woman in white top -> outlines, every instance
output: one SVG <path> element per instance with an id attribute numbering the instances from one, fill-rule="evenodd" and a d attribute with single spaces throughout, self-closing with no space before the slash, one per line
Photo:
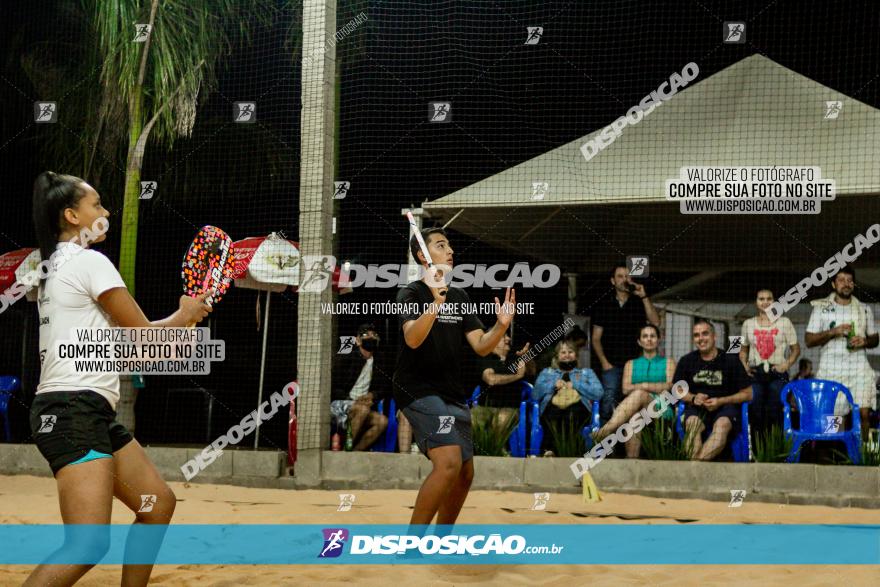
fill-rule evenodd
<path id="1" fill-rule="evenodd" d="M 33 571 L 24 585 L 72 585 L 94 565 L 90 564 L 64 564 L 73 558 L 99 560 L 109 547 L 109 526 L 114 495 L 136 514 L 135 524 L 169 524 L 177 500 L 139 443 L 115 418 L 115 405 L 119 398 L 119 374 L 77 371 L 76 360 L 59 355 L 57 342 L 76 340 L 72 328 L 149 327 L 182 327 L 202 320 L 210 311 L 203 298 L 180 297 L 178 310 L 164 320 L 149 321 L 127 289 L 115 266 L 101 253 L 88 249 L 89 243 L 105 241 L 109 214 L 96 191 L 80 178 L 45 171 L 34 183 L 33 220 L 43 260 L 51 260 L 39 287 L 41 377 L 29 416 L 35 444 L 49 463 L 57 483 L 61 515 L 66 528 L 64 545 Z M 164 531 L 135 538 L 133 529 L 125 547 L 153 561 Z M 147 585 L 153 564 L 123 565 L 122 585 Z M 144 508 L 142 496 L 147 496 L 152 508 Z"/>
<path id="2" fill-rule="evenodd" d="M 765 288 L 756 291 L 756 316 L 748 319 L 743 324 L 741 333 L 742 341 L 739 356 L 744 367 L 752 379 L 753 400 L 750 405 L 750 427 L 756 432 L 764 432 L 773 425 L 782 426 L 782 405 L 780 401 L 780 392 L 789 380 L 788 370 L 796 363 L 800 354 L 800 350 L 795 329 L 788 317 L 783 316 L 772 322 L 765 311 L 774 302 L 774 293 L 770 290 Z M 785 350 L 789 350 L 787 358 Z"/>

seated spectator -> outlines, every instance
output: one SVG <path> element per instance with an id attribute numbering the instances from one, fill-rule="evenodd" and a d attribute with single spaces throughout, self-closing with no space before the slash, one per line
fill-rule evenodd
<path id="1" fill-rule="evenodd" d="M 380 382 L 389 381 L 390 371 L 376 364 L 376 353 L 380 339 L 375 327 L 371 324 L 362 324 L 358 329 L 354 348 L 349 354 L 337 354 L 333 363 L 332 382 L 333 387 L 331 409 L 339 425 L 344 426 L 346 418 L 350 420 L 350 428 L 354 450 L 365 451 L 377 440 L 387 427 L 387 417 L 373 410 L 379 398 L 375 390 L 384 387 Z"/>
<path id="2" fill-rule="evenodd" d="M 419 453 L 417 446 L 413 444 L 413 433 L 411 425 L 402 410 L 398 410 L 397 416 L 398 422 L 398 451 L 401 453 Z"/>
<path id="3" fill-rule="evenodd" d="M 696 319 L 692 330 L 694 343 L 697 349 L 681 358 L 674 373 L 673 382 L 684 380 L 689 387 L 689 391 L 682 399 L 686 404 L 684 413 L 688 454 L 692 460 L 712 460 L 721 453 L 728 441 L 739 433 L 741 422 L 741 404 L 752 399 L 751 382 L 737 354 L 729 354 L 717 348 L 714 326 L 705 319 Z"/>
<path id="4" fill-rule="evenodd" d="M 535 384 L 535 398 L 539 404 L 542 424 L 548 432 L 552 430 L 551 425 L 558 429 L 563 422 L 571 423 L 578 434 L 590 417 L 592 406 L 592 401 L 601 399 L 603 392 L 602 384 L 591 369 L 579 368 L 575 346 L 567 341 L 562 341 L 555 347 L 555 355 L 551 367 L 544 369 L 539 375 Z M 551 434 L 545 433 L 546 456 L 553 456 L 554 445 Z"/>
<path id="5" fill-rule="evenodd" d="M 588 366 L 590 363 L 590 352 L 587 335 L 581 327 L 576 324 L 569 332 L 565 334 L 561 340 L 574 344 L 579 366 Z M 536 358 L 527 365 L 527 371 L 525 379 L 531 382 L 536 381 L 536 374 L 547 368 L 551 367 L 556 357 L 555 347 L 547 345 Z"/>
<path id="6" fill-rule="evenodd" d="M 504 430 L 510 421 L 518 421 L 518 411 L 522 398 L 521 382 L 526 372 L 526 367 L 523 361 L 516 362 L 516 372 L 511 372 L 507 362 L 511 340 L 510 336 L 504 335 L 489 355 L 477 358 L 477 366 L 480 377 L 481 392 L 476 406 L 471 410 L 473 423 L 484 426 L 494 418 L 494 424 L 497 431 Z M 528 350 L 529 345 L 527 342 L 523 349 L 516 353 L 517 358 Z"/>
<path id="7" fill-rule="evenodd" d="M 588 338 L 585 332 L 579 325 L 575 325 L 565 336 L 564 339 L 574 344 L 579 364 L 586 367 L 589 363 L 590 357 L 590 351 L 588 345 Z"/>
<path id="8" fill-rule="evenodd" d="M 741 348 L 739 355 L 741 362 L 752 380 L 753 399 L 749 409 L 751 429 L 756 433 L 764 433 L 773 426 L 782 427 L 782 406 L 780 400 L 780 392 L 788 382 L 788 372 L 801 353 L 794 327 L 789 318 L 783 315 L 774 322 L 766 315 L 766 310 L 774 301 L 773 291 L 762 289 L 756 293 L 756 316 L 745 320 L 742 327 Z"/>
<path id="9" fill-rule="evenodd" d="M 812 361 L 808 359 L 800 359 L 799 361 L 797 374 L 794 376 L 793 380 L 809 379 L 813 379 Z"/>
<path id="10" fill-rule="evenodd" d="M 598 441 L 613 433 L 634 415 L 653 401 L 658 401 L 658 395 L 664 391 L 671 389 L 676 365 L 674 359 L 660 356 L 658 352 L 660 337 L 659 329 L 652 324 L 647 324 L 641 328 L 638 343 L 642 350 L 642 356 L 628 361 L 624 367 L 622 389 L 625 399 L 615 409 L 611 419 L 594 434 L 594 440 Z M 627 458 L 639 458 L 641 430 L 633 436 L 625 445 Z M 674 409 L 669 405 L 660 417 L 665 420 L 674 421 Z"/>

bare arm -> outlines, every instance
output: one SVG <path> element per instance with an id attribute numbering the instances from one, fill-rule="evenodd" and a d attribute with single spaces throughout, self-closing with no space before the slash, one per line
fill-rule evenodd
<path id="1" fill-rule="evenodd" d="M 657 311 L 652 302 L 646 294 L 642 299 L 645 308 L 646 316 L 649 322 L 658 328 L 660 327 L 660 320 L 659 315 Z"/>
<path id="2" fill-rule="evenodd" d="M 753 400 L 752 386 L 750 385 L 729 396 L 727 396 L 716 398 L 721 404 L 739 404 Z"/>
<path id="3" fill-rule="evenodd" d="M 796 363 L 801 353 L 801 351 L 799 343 L 795 343 L 790 346 L 790 353 L 788 359 L 784 365 L 784 370 L 787 371 Z"/>
<path id="4" fill-rule="evenodd" d="M 664 391 L 671 389 L 676 364 L 674 360 L 668 357 L 667 361 L 666 380 L 665 382 L 643 383 L 638 384 L 638 386 L 646 391 L 653 393 L 661 393 Z"/>
<path id="5" fill-rule="evenodd" d="M 623 373 L 622 384 L 622 391 L 624 395 L 628 395 L 634 391 L 637 387 L 632 382 L 632 360 L 628 360 L 625 364 Z"/>
<path id="6" fill-rule="evenodd" d="M 748 345 L 742 344 L 741 349 L 739 353 L 739 359 L 744 368 L 747 373 L 751 376 L 753 375 L 753 370 L 749 367 L 748 360 L 749 351 L 750 347 Z M 741 339 L 745 342 L 745 336 Z"/>
<path id="7" fill-rule="evenodd" d="M 695 400 L 698 394 L 695 394 L 689 390 L 689 386 L 687 386 L 687 382 L 683 381 L 688 391 L 680 399 L 682 402 L 696 405 Z M 672 387 L 674 388 L 674 392 L 677 396 L 677 390 L 681 389 L 681 385 L 676 385 L 680 382 L 676 382 Z"/>
<path id="8" fill-rule="evenodd" d="M 647 295 L 644 285 L 628 279 L 628 281 L 633 287 L 633 294 L 640 298 L 642 300 L 648 321 L 659 329 L 660 325 L 660 319 L 655 307 Z"/>
<path id="9" fill-rule="evenodd" d="M 824 345 L 831 340 L 840 336 L 844 336 L 849 331 L 850 325 L 849 323 L 844 323 L 828 330 L 817 333 L 805 332 L 805 342 L 808 348 Z"/>
<path id="10" fill-rule="evenodd" d="M 481 329 L 474 330 L 469 332 L 465 335 L 466 339 L 475 352 L 480 356 L 486 356 L 495 348 L 507 330 L 507 326 L 497 322 L 488 332 Z"/>
<path id="11" fill-rule="evenodd" d="M 135 300 L 126 288 L 119 287 L 105 291 L 99 296 L 98 301 L 101 306 L 118 326 L 127 328 L 144 327 L 185 327 L 189 324 L 199 322 L 211 312 L 212 308 L 203 302 L 209 293 L 204 293 L 197 297 L 181 296 L 179 308 L 171 315 L 161 320 L 149 321 Z"/>
<path id="12" fill-rule="evenodd" d="M 592 334 L 593 346 L 603 370 L 607 370 L 613 367 L 607 359 L 605 355 L 601 340 L 603 331 L 603 327 L 596 325 L 592 325 Z"/>
<path id="13" fill-rule="evenodd" d="M 426 312 L 421 315 L 418 319 L 406 321 L 403 325 L 403 331 L 405 343 L 412 349 L 416 349 L 422 344 L 429 334 L 439 312 L 439 304 L 435 303 L 430 305 Z"/>
<path id="14" fill-rule="evenodd" d="M 522 379 L 525 370 L 525 366 L 521 361 L 516 373 L 508 375 L 500 374 L 495 373 L 492 369 L 485 369 L 482 374 L 482 380 L 490 386 L 502 385 L 512 383 Z"/>
<path id="15" fill-rule="evenodd" d="M 467 332 L 465 336 L 468 342 L 475 352 L 480 356 L 486 356 L 493 350 L 504 335 L 515 314 L 515 306 L 516 302 L 515 291 L 507 287 L 503 305 L 496 296 L 495 298 L 496 322 L 488 332 L 478 329 Z"/>

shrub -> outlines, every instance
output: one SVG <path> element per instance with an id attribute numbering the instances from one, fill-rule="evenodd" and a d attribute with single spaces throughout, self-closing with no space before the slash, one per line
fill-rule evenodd
<path id="1" fill-rule="evenodd" d="M 754 435 L 754 454 L 756 462 L 773 463 L 784 462 L 787 458 L 791 450 L 793 443 L 791 439 L 786 437 L 784 430 L 780 427 L 775 425 L 764 432 L 759 432 Z"/>
<path id="2" fill-rule="evenodd" d="M 490 417 L 486 419 L 473 418 L 473 441 L 475 454 L 481 456 L 507 456 L 506 445 L 516 425 L 516 417 L 509 418 L 502 428 L 499 423 L 498 413 L 493 411 Z"/>
<path id="3" fill-rule="evenodd" d="M 552 438 L 555 449 L 555 456 L 560 457 L 571 457 L 575 458 L 582 457 L 586 452 L 586 444 L 581 433 L 584 424 L 577 422 L 574 418 L 570 417 L 558 422 L 550 422 L 548 431 Z"/>
<path id="4" fill-rule="evenodd" d="M 645 457 L 651 460 L 667 460 L 676 461 L 687 460 L 688 456 L 685 449 L 685 444 L 679 441 L 676 434 L 674 421 L 659 419 L 647 425 L 641 432 L 641 447 Z M 690 440 L 687 434 L 685 440 Z"/>
<path id="5" fill-rule="evenodd" d="M 860 448 L 861 460 L 858 466 L 880 466 L 880 442 L 868 440 L 860 442 Z M 853 464 L 847 453 L 836 449 L 832 451 L 833 464 L 848 465 L 853 465 Z"/>

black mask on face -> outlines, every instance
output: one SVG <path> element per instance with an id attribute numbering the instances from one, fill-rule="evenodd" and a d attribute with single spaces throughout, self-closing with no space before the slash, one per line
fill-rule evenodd
<path id="1" fill-rule="evenodd" d="M 368 352 L 373 352 L 377 349 L 378 345 L 378 340 L 371 338 L 366 338 L 361 340 L 361 345 L 364 350 Z"/>
<path id="2" fill-rule="evenodd" d="M 560 369 L 567 371 L 576 368 L 577 364 L 576 359 L 571 361 L 560 361 L 558 364 Z"/>

